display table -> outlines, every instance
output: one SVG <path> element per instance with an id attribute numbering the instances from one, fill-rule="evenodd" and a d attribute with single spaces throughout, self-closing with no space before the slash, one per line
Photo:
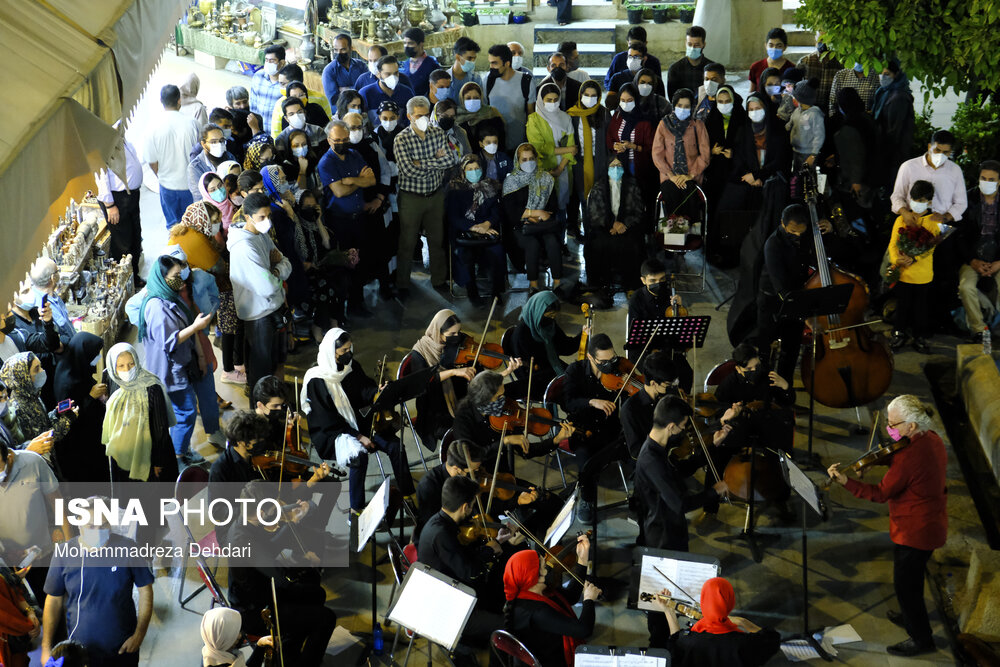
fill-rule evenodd
<path id="1" fill-rule="evenodd" d="M 176 39 L 178 46 L 182 46 L 194 52 L 195 60 L 201 64 L 217 69 L 224 68 L 228 60 L 235 60 L 259 66 L 263 64 L 264 50 L 226 40 L 202 29 L 194 29 L 184 24 L 178 24 L 176 31 Z"/>
<path id="2" fill-rule="evenodd" d="M 425 34 L 424 49 L 443 47 L 449 50 L 459 38 L 466 34 L 463 25 L 441 31 Z M 402 39 L 385 42 L 376 42 L 363 40 L 359 38 L 352 38 L 353 48 L 360 58 L 366 60 L 368 51 L 372 46 L 377 45 L 384 46 L 391 55 L 403 54 L 404 50 Z M 327 24 L 320 23 L 317 27 L 316 33 L 320 40 L 329 44 L 343 30 Z"/>

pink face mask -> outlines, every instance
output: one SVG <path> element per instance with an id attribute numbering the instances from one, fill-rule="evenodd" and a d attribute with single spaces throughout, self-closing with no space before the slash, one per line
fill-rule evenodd
<path id="1" fill-rule="evenodd" d="M 900 432 L 897 428 L 891 427 L 887 427 L 887 432 L 889 436 L 893 441 L 897 442 L 901 440 L 902 436 Z"/>

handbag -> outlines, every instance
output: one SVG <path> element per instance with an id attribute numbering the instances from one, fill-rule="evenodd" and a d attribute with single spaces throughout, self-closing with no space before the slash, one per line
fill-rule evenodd
<path id="1" fill-rule="evenodd" d="M 457 236 L 454 242 L 456 246 L 465 247 L 483 247 L 493 245 L 501 242 L 501 236 L 485 234 L 469 231 L 464 231 Z"/>
<path id="2" fill-rule="evenodd" d="M 552 232 L 556 232 L 559 228 L 559 222 L 555 216 L 551 216 L 548 220 L 536 223 L 523 223 L 522 232 L 525 236 L 540 236 Z"/>

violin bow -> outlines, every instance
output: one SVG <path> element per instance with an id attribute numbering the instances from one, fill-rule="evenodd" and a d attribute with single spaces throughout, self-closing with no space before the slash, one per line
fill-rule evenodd
<path id="1" fill-rule="evenodd" d="M 381 362 L 379 365 L 379 378 L 377 387 L 381 387 L 384 378 L 385 362 L 386 364 L 387 355 L 383 355 Z M 374 438 L 377 414 L 372 416 L 371 432 L 369 438 Z M 376 394 L 375 400 L 377 400 L 377 396 Z"/>
<path id="2" fill-rule="evenodd" d="M 691 427 L 694 432 L 702 450 L 706 458 L 707 463 L 717 483 L 718 482 L 722 481 L 717 469 L 714 464 L 709 453 L 707 446 L 701 433 L 692 421 Z M 724 498 L 728 504 L 732 504 L 732 503 L 727 494 Z M 750 465 L 753 465 L 752 460 Z"/>
<path id="3" fill-rule="evenodd" d="M 489 515 L 495 491 L 500 459 L 503 451 L 505 434 L 507 425 L 505 421 L 502 427 L 500 439 L 500 443 L 496 457 L 491 486 L 487 501 L 486 510 L 486 514 Z"/>
<path id="4" fill-rule="evenodd" d="M 287 444 L 283 435 L 281 444 L 281 448 L 279 472 L 279 476 L 277 492 L 280 494 L 283 481 L 283 476 L 286 452 L 287 452 Z M 287 414 L 288 408 L 286 404 L 285 412 L 286 410 L 286 431 L 287 429 Z"/>
<path id="5" fill-rule="evenodd" d="M 469 477 L 475 481 L 476 479 L 467 443 L 462 442 L 462 447 L 464 455 L 469 472 Z M 486 523 L 486 513 L 484 510 L 481 499 L 477 492 L 476 500 L 479 510 L 480 519 L 484 533 L 484 535 L 488 535 L 488 527 Z"/>
<path id="6" fill-rule="evenodd" d="M 296 405 L 295 409 L 296 425 L 296 445 L 298 449 L 303 449 L 301 446 L 301 436 L 299 419 L 298 419 L 300 408 L 299 402 L 300 398 L 297 381 L 297 376 L 293 376 L 294 389 L 295 401 Z"/>
<path id="7" fill-rule="evenodd" d="M 545 547 L 544 543 L 535 536 L 515 517 L 511 514 L 507 515 L 508 520 L 514 523 L 515 527 L 529 539 L 537 544 L 547 556 L 557 563 L 576 581 L 582 586 L 586 583 L 561 562 L 557 556 L 552 553 L 549 549 Z"/>
<path id="8" fill-rule="evenodd" d="M 492 317 L 499 297 L 494 296 L 494 297 L 484 328 L 483 333 L 476 351 L 471 368 L 475 368 L 487 335 Z"/>
<path id="9" fill-rule="evenodd" d="M 683 588 L 677 584 L 658 567 L 656 565 L 652 565 L 653 569 L 665 579 L 666 579 L 668 583 L 675 587 L 678 590 L 685 595 L 691 600 L 693 604 L 697 605 L 698 601 L 689 593 Z"/>
<path id="10" fill-rule="evenodd" d="M 533 356 L 529 360 L 529 375 L 527 389 L 525 415 L 524 436 L 526 443 L 529 433 L 529 424 L 531 405 L 531 391 L 533 376 Z"/>
<path id="11" fill-rule="evenodd" d="M 619 390 L 614 402 L 618 402 L 622 394 L 635 373 L 642 358 L 648 349 L 651 342 L 658 332 L 661 325 L 658 323 L 654 328 L 654 329 L 643 348 L 639 356 L 636 360 L 632 368 L 626 376 L 622 386 Z"/>
<path id="12" fill-rule="evenodd" d="M 276 643 L 279 659 L 281 667 L 285 667 L 283 655 L 283 649 L 281 636 L 280 619 L 277 601 L 275 581 L 274 577 L 271 577 L 271 589 L 275 615 L 275 629 L 277 634 Z"/>

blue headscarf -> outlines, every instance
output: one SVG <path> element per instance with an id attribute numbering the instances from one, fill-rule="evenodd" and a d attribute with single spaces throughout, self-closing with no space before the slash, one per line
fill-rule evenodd
<path id="1" fill-rule="evenodd" d="M 275 184 L 279 167 L 275 165 L 265 165 L 260 171 L 264 187 L 272 201 L 271 204 L 272 209 L 276 209 L 280 208 L 280 202 L 282 197 Z"/>
<path id="2" fill-rule="evenodd" d="M 533 339 L 544 344 L 548 361 L 550 365 L 557 374 L 561 373 L 566 367 L 555 347 L 554 337 L 557 329 L 554 321 L 544 317 L 544 313 L 550 309 L 552 305 L 558 303 L 558 298 L 552 291 L 543 290 L 529 298 L 522 310 L 520 318 L 526 325 Z"/>
<path id="3" fill-rule="evenodd" d="M 901 69 L 895 76 L 893 82 L 887 86 L 877 89 L 874 96 L 873 110 L 873 114 L 876 119 L 879 118 L 886 102 L 890 98 L 898 91 L 911 95 L 907 76 Z"/>
<path id="4" fill-rule="evenodd" d="M 158 258 L 152 264 L 147 278 L 146 293 L 139 308 L 138 319 L 138 341 L 143 341 L 146 336 L 145 308 L 150 299 L 157 298 L 176 303 L 184 314 L 188 323 L 192 322 L 192 313 L 177 291 L 167 285 L 165 272 Z"/>

